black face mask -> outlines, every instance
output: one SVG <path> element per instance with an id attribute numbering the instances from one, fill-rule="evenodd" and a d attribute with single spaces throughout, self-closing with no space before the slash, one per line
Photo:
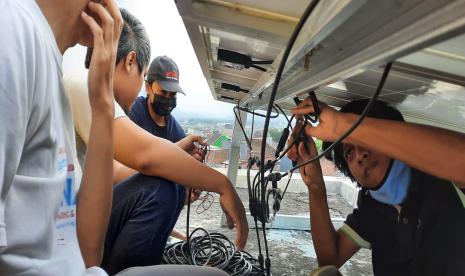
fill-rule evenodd
<path id="1" fill-rule="evenodd" d="M 153 111 L 157 114 L 161 116 L 165 116 L 169 115 L 176 106 L 177 104 L 176 102 L 176 98 L 170 98 L 163 96 L 159 95 L 155 95 L 153 102 L 151 104 Z"/>

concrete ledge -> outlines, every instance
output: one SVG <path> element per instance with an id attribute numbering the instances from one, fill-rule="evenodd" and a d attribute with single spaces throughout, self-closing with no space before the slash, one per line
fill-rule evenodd
<path id="1" fill-rule="evenodd" d="M 296 230 L 301 230 L 310 231 L 311 229 L 310 221 L 309 216 L 277 214 L 275 218 L 271 223 L 268 223 L 264 226 L 268 229 L 275 229 Z M 341 217 L 332 217 L 331 220 L 335 229 L 339 229 L 342 225 L 344 223 L 345 219 Z M 249 228 L 253 229 L 255 228 L 255 224 L 252 216 L 250 216 L 250 213 L 247 213 L 247 219 L 249 226 Z M 258 228 L 261 229 L 261 222 L 258 222 Z"/>
<path id="2" fill-rule="evenodd" d="M 328 195 L 329 194 L 340 194 L 345 201 L 352 206 L 356 208 L 357 199 L 359 190 L 355 183 L 351 182 L 348 178 L 342 177 L 325 176 L 324 179 Z M 299 230 L 311 230 L 309 216 L 295 215 L 289 215 L 277 214 L 272 222 L 266 224 L 266 228 L 276 229 Z M 300 174 L 292 174 L 287 192 L 296 193 L 308 193 L 307 188 L 303 182 Z M 247 188 L 247 170 L 238 170 L 235 186 L 239 188 Z M 331 220 L 336 230 L 339 229 L 342 225 L 345 219 L 340 217 L 332 217 Z M 278 186 L 283 192 L 289 178 L 285 178 L 278 182 Z M 255 224 L 253 219 L 248 212 L 247 214 L 247 218 L 250 228 L 255 228 Z M 227 170 L 223 168 L 216 169 L 226 175 Z M 225 219 L 223 214 L 220 225 L 225 226 Z M 254 177 L 257 171 L 251 171 L 251 177 Z M 259 221 L 258 225 L 260 229 L 262 224 Z"/>
<path id="3" fill-rule="evenodd" d="M 348 178 L 344 177 L 324 176 L 327 193 L 340 194 L 351 206 L 356 207 L 357 198 L 359 189 L 357 188 L 355 183 L 351 182 Z M 307 193 L 308 191 L 300 175 L 301 174 L 293 174 L 291 179 L 289 185 L 287 192 L 296 193 Z M 239 169 L 236 181 L 235 186 L 239 188 L 247 188 L 247 171 L 243 169 Z M 282 178 L 278 183 L 278 187 L 283 191 L 289 178 Z M 214 168 L 217 170 L 225 175 L 226 175 L 227 169 L 223 168 Z M 256 170 L 250 172 L 253 178 L 257 172 Z"/>

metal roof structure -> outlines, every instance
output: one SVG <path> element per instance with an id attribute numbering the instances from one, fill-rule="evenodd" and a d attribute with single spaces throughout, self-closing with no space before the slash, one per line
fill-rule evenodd
<path id="1" fill-rule="evenodd" d="M 394 60 L 393 69 L 380 95 L 381 99 L 397 106 L 408 121 L 422 123 L 465 132 L 465 0 L 405 0 L 401 1 L 383 0 L 326 0 L 320 2 L 307 21 L 288 59 L 275 102 L 288 109 L 294 106 L 292 97 L 303 94 L 310 89 L 315 89 L 318 99 L 337 108 L 351 100 L 371 97 L 381 76 L 383 63 Z M 185 25 L 204 75 L 214 99 L 234 103 L 254 109 L 266 108 L 276 71 L 290 35 L 310 0 L 266 0 L 177 0 L 176 5 Z M 272 60 L 272 64 L 261 64 L 265 71 L 228 64 L 218 60 L 218 49 L 225 49 L 245 54 L 255 61 Z M 240 87 L 239 91 L 225 87 L 224 83 Z"/>

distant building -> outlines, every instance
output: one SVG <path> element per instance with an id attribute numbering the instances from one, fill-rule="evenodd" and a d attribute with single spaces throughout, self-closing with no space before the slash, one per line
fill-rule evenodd
<path id="1" fill-rule="evenodd" d="M 216 135 L 212 135 L 207 141 L 211 148 L 211 156 L 206 163 L 214 167 L 229 166 L 229 152 L 231 148 L 231 137 L 225 134 L 218 134 Z M 249 155 L 249 150 L 247 145 L 245 141 L 241 141 L 240 146 L 239 161 L 238 168 L 245 168 L 244 166 L 247 162 Z M 258 155 L 261 149 L 261 138 L 252 138 L 252 155 Z M 269 160 L 274 159 L 274 153 L 276 149 L 271 145 L 267 143 L 265 152 L 266 152 L 265 160 Z M 275 165 L 275 169 L 279 169 L 279 164 Z"/>
<path id="2" fill-rule="evenodd" d="M 231 137 L 223 133 L 222 134 L 217 131 L 213 131 L 213 133 L 206 142 L 210 145 L 210 152 L 207 160 L 207 164 L 212 167 L 225 167 L 229 166 L 229 154 L 231 147 Z M 241 141 L 240 148 L 240 155 L 238 165 L 238 169 L 246 169 L 249 155 L 249 150 L 245 141 Z M 335 176 L 339 174 L 333 163 L 323 158 L 319 161 L 324 175 L 327 176 Z M 292 162 L 286 155 L 274 166 L 274 171 L 278 171 L 285 172 L 292 168 Z M 251 142 L 252 150 L 251 155 L 260 157 L 262 137 L 254 137 Z M 267 139 L 267 143 L 265 149 L 265 162 L 269 160 L 274 160 L 276 148 L 271 144 L 271 140 Z M 258 167 L 254 165 L 253 169 L 258 169 Z M 300 173 L 297 169 L 294 173 Z"/>
<path id="3" fill-rule="evenodd" d="M 210 146 L 210 150 L 207 156 L 206 163 L 208 166 L 213 167 L 223 167 L 222 163 L 229 160 L 229 149 L 227 149 L 219 148 L 215 146 Z"/>

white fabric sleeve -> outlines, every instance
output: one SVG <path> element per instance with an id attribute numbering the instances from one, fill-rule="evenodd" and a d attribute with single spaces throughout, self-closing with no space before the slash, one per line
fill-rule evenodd
<path id="1" fill-rule="evenodd" d="M 91 111 L 90 104 L 88 96 L 87 79 L 88 78 L 84 75 L 80 76 L 65 76 L 63 79 L 64 86 L 70 100 L 73 117 L 74 125 L 76 132 L 81 138 L 87 146 L 89 138 L 91 123 Z"/>
<path id="2" fill-rule="evenodd" d="M 371 243 L 365 240 L 355 231 L 347 224 L 344 223 L 342 226 L 338 231 L 344 234 L 356 244 L 362 248 L 370 249 L 371 247 Z"/>
<path id="3" fill-rule="evenodd" d="M 87 267 L 85 276 L 108 276 L 108 275 L 103 269 L 99 267 L 94 266 L 92 267 L 88 268 Z"/>
<path id="4" fill-rule="evenodd" d="M 76 133 L 79 135 L 86 145 L 88 144 L 90 132 L 91 124 L 91 110 L 90 103 L 88 95 L 87 76 L 85 74 L 80 76 L 67 76 L 63 78 L 64 85 L 70 99 Z M 120 117 L 126 116 L 126 115 L 120 105 L 114 100 L 115 112 L 114 120 Z"/>
<path id="5" fill-rule="evenodd" d="M 114 104 L 115 108 L 115 112 L 114 119 L 116 119 L 121 117 L 125 117 L 127 116 L 126 114 L 120 105 L 115 101 Z"/>
<path id="6" fill-rule="evenodd" d="M 24 26 L 23 22 L 17 18 L 21 18 L 13 8 L 12 10 L 10 5 L 0 5 L 0 40 L 5 42 L 3 48 L 0 52 L 0 113 L 0 253 L 7 244 L 5 217 L 5 203 L 10 187 L 17 172 L 23 149 L 25 142 L 28 122 L 34 97 L 32 88 L 27 85 L 34 85 L 34 76 L 33 72 L 35 64 L 35 59 L 33 51 L 26 51 L 26 47 L 34 47 L 32 41 L 25 41 L 24 37 L 31 35 L 25 32 L 32 29 Z M 12 26 L 19 27 L 15 30 L 10 29 Z"/>
<path id="7" fill-rule="evenodd" d="M 460 189 L 459 190 L 458 186 L 453 183 L 452 184 L 453 186 L 456 191 L 460 201 L 461 201 L 462 204 L 465 209 L 465 196 L 464 192 Z"/>

